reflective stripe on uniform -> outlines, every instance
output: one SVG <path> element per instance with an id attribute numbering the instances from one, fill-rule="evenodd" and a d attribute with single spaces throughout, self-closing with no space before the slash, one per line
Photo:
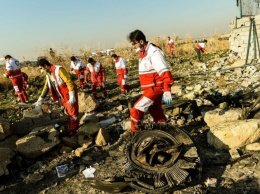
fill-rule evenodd
<path id="1" fill-rule="evenodd" d="M 150 99 L 144 96 L 134 105 L 134 109 L 135 108 L 143 112 L 147 112 L 149 107 L 155 102 Z"/>
<path id="2" fill-rule="evenodd" d="M 15 78 L 23 75 L 21 74 L 20 74 L 13 76 L 9 76 L 10 79 Z"/>
<path id="3" fill-rule="evenodd" d="M 138 122 L 140 121 L 130 116 L 130 119 L 136 122 Z"/>
<path id="4" fill-rule="evenodd" d="M 161 81 L 157 82 L 156 81 L 156 85 L 155 83 L 143 85 L 141 85 L 142 88 L 156 86 L 154 85 L 158 86 L 162 86 L 163 82 Z"/>

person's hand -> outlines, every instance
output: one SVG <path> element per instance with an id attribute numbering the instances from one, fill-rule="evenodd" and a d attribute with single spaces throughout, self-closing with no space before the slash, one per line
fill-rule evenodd
<path id="1" fill-rule="evenodd" d="M 70 91 L 69 94 L 69 99 L 67 103 L 70 103 L 68 104 L 73 105 L 76 101 L 75 92 L 74 91 Z"/>
<path id="2" fill-rule="evenodd" d="M 126 75 L 124 75 L 124 79 L 127 79 L 129 77 Z"/>
<path id="3" fill-rule="evenodd" d="M 163 94 L 162 99 L 165 104 L 170 104 L 172 102 L 172 98 L 171 93 L 170 91 L 165 91 Z"/>
<path id="4" fill-rule="evenodd" d="M 40 97 L 39 97 L 36 103 L 32 104 L 36 106 L 41 106 L 43 102 L 44 98 Z"/>
<path id="5" fill-rule="evenodd" d="M 41 106 L 42 105 L 36 105 L 34 109 L 35 110 L 38 112 L 41 112 L 42 111 Z"/>
<path id="6" fill-rule="evenodd" d="M 41 106 L 44 99 L 45 98 L 39 97 L 36 103 L 32 104 L 35 105 L 34 111 L 35 110 L 38 112 L 42 111 Z"/>
<path id="7" fill-rule="evenodd" d="M 6 78 L 8 78 L 8 75 L 4 74 L 2 75 Z"/>
<path id="8" fill-rule="evenodd" d="M 125 79 L 122 79 L 122 85 L 125 85 Z"/>

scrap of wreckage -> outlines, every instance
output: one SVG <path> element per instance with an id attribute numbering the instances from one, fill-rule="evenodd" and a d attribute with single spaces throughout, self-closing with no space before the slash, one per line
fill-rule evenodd
<path id="1" fill-rule="evenodd" d="M 124 177 L 115 177 L 108 181 L 95 179 L 91 179 L 88 181 L 92 187 L 101 190 L 112 193 L 119 192 L 125 188 L 130 187 L 148 193 L 162 193 L 170 189 L 179 187 L 199 179 L 201 170 L 200 159 L 197 148 L 188 134 L 184 131 L 175 127 L 170 127 L 164 130 L 158 130 L 142 131 L 137 133 L 126 143 L 124 152 L 126 157 L 125 163 L 122 170 L 126 173 Z"/>
<path id="2" fill-rule="evenodd" d="M 127 187 L 129 187 L 148 193 L 162 193 L 171 190 L 173 190 L 193 184 L 199 180 L 201 176 L 202 166 L 199 150 L 190 136 L 186 131 L 171 125 L 166 125 L 165 129 L 156 129 L 156 125 L 153 130 L 147 130 L 136 133 L 126 142 L 124 152 L 126 160 L 123 171 L 126 175 L 122 177 L 114 177 L 107 180 L 93 179 L 88 180 L 89 184 L 93 187 L 97 189 L 112 193 L 120 192 Z M 260 103 L 259 93 L 254 90 L 260 86 L 259 84 L 251 90 L 245 93 L 241 92 L 234 95 L 224 96 L 219 95 L 207 96 L 212 101 L 215 106 L 226 100 L 232 107 L 234 105 L 242 107 L 242 119 L 247 119 L 260 110 L 259 102 Z M 191 100 L 175 100 L 174 102 L 168 105 L 163 105 L 163 109 L 173 109 L 178 108 L 181 114 L 196 114 L 197 107 L 195 102 Z"/>

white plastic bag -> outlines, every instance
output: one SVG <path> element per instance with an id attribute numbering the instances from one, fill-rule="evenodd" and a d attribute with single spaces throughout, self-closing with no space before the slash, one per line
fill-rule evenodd
<path id="1" fill-rule="evenodd" d="M 86 178 L 94 178 L 94 173 L 96 170 L 97 169 L 93 168 L 90 166 L 91 167 L 87 168 L 83 171 L 82 172 Z"/>

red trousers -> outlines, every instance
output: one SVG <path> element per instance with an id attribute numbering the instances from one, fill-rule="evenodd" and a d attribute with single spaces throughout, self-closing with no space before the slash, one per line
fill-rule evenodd
<path id="1" fill-rule="evenodd" d="M 173 45 L 169 45 L 169 51 L 172 56 L 173 54 Z"/>
<path id="2" fill-rule="evenodd" d="M 71 106 L 68 102 L 68 99 L 64 99 L 61 101 L 68 115 L 68 127 L 70 131 L 71 132 L 75 135 L 77 128 L 78 130 L 79 124 L 79 117 L 78 119 L 79 113 L 78 96 L 76 87 L 74 87 L 75 92 L 76 102 L 72 105 Z"/>
<path id="3" fill-rule="evenodd" d="M 118 78 L 117 80 L 120 87 L 121 91 L 122 94 L 126 94 L 129 89 L 130 89 L 129 85 L 125 84 L 123 85 L 122 81 L 124 78 L 124 74 L 120 74 L 119 73 Z"/>
<path id="4" fill-rule="evenodd" d="M 148 111 L 153 118 L 155 123 L 159 123 L 167 121 L 166 120 L 166 118 L 162 108 L 162 98 L 163 92 L 162 87 L 152 87 L 145 89 L 143 94 L 137 101 L 134 106 L 130 111 L 131 126 L 131 130 L 136 133 L 139 129 L 139 125 L 144 116 L 144 113 Z"/>
<path id="5" fill-rule="evenodd" d="M 77 73 L 79 83 L 81 88 L 84 89 L 85 89 L 84 82 L 84 71 L 80 72 Z"/>
<path id="6" fill-rule="evenodd" d="M 18 95 L 18 96 L 20 100 L 20 102 L 23 102 L 28 101 L 27 93 L 26 92 L 23 87 L 23 80 L 22 76 L 21 76 L 14 78 L 10 78 L 15 91 L 15 94 Z"/>
<path id="7" fill-rule="evenodd" d="M 93 96 L 96 100 L 97 97 L 96 88 L 97 84 L 101 89 L 103 91 L 104 95 L 107 95 L 107 93 L 103 82 L 101 81 L 97 81 L 99 82 L 92 82 L 92 90 Z"/>

